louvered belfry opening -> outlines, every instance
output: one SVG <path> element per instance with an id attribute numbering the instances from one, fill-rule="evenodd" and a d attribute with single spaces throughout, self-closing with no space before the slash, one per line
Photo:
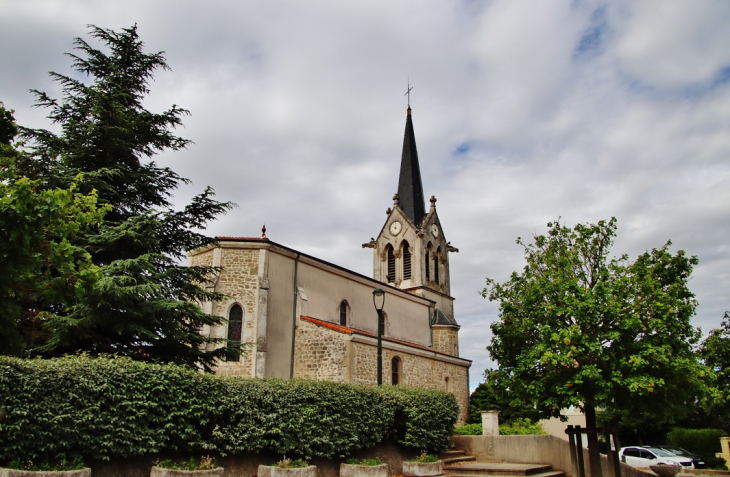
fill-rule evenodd
<path id="1" fill-rule="evenodd" d="M 241 305 L 235 304 L 230 310 L 229 314 L 228 331 L 227 339 L 232 343 L 241 343 L 242 332 L 243 311 Z M 237 361 L 237 359 L 228 358 L 227 361 Z"/>
<path id="2" fill-rule="evenodd" d="M 440 252 L 440 247 L 434 255 L 434 282 L 439 285 L 439 266 L 438 259 Z"/>
<path id="3" fill-rule="evenodd" d="M 412 268 L 411 263 L 411 255 L 409 246 L 408 242 L 404 242 L 403 247 L 403 277 L 405 281 L 411 278 L 411 272 Z"/>
<path id="4" fill-rule="evenodd" d="M 386 280 L 389 284 L 395 282 L 395 272 L 396 268 L 394 251 L 392 246 L 388 245 L 387 250 L 387 275 Z"/>
<path id="5" fill-rule="evenodd" d="M 431 252 L 430 245 L 429 243 L 425 256 L 425 279 L 426 283 L 428 283 L 430 279 L 431 275 L 430 272 L 430 268 Z"/>

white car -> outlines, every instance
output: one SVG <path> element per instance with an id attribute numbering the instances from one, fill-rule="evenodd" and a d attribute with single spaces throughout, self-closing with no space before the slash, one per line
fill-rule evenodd
<path id="1" fill-rule="evenodd" d="M 653 447 L 624 447 L 619 450 L 620 461 L 634 467 L 648 467 L 652 465 L 680 465 L 684 468 L 693 468 L 692 460 L 685 457 L 678 456 L 664 449 Z"/>

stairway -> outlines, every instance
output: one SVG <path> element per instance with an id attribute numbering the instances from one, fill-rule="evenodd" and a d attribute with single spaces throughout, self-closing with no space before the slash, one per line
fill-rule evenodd
<path id="1" fill-rule="evenodd" d="M 442 453 L 438 456 L 444 461 L 444 473 L 451 477 L 497 476 L 519 476 L 542 477 L 565 477 L 565 472 L 558 470 L 553 470 L 551 465 L 539 464 L 520 464 L 485 462 L 477 462 L 475 456 L 467 456 L 464 450 L 453 449 Z"/>

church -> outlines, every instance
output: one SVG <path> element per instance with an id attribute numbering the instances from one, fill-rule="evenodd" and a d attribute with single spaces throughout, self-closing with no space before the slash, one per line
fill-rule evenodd
<path id="1" fill-rule="evenodd" d="M 225 325 L 201 330 L 203 334 L 251 344 L 248 353 L 235 362 L 220 362 L 216 370 L 219 374 L 251 377 L 300 378 L 372 385 L 377 384 L 377 342 L 379 319 L 374 303 L 374 289 L 386 291 L 382 314 L 382 384 L 447 390 L 455 395 L 460 407 L 459 424 L 463 424 L 468 416 L 470 360 L 459 357 L 458 325 L 454 315 L 453 298 L 450 294 L 449 253 L 459 252 L 447 242 L 436 211 L 436 198 L 431 196 L 428 211 L 425 204 L 410 105 L 407 114 L 398 188 L 385 222 L 376 239 L 362 245 L 373 252 L 373 276 L 369 277 L 269 240 L 263 228 L 261 237 L 217 237 L 217 244 L 189 252 L 190 264 L 220 267 L 222 271 L 206 286 L 227 296 L 224 301 L 204 303 L 204 311 L 228 319 Z"/>

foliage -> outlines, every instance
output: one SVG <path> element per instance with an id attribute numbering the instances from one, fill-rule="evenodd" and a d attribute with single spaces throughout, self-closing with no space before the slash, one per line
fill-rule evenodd
<path id="1" fill-rule="evenodd" d="M 459 407 L 454 395 L 445 391 L 414 388 L 407 388 L 396 386 L 382 387 L 380 392 L 395 400 L 396 412 L 394 433 L 397 441 L 401 446 L 438 452 L 444 450 L 449 447 L 454 428 L 459 412 Z"/>
<path id="2" fill-rule="evenodd" d="M 274 467 L 285 468 L 293 468 L 291 469 L 300 468 L 306 468 L 309 464 L 305 460 L 301 459 L 292 459 L 288 458 L 284 455 L 282 459 L 273 465 Z"/>
<path id="3" fill-rule="evenodd" d="M 202 286 L 216 270 L 209 267 L 187 267 L 180 264 L 187 250 L 213 243 L 212 239 L 199 232 L 210 221 L 231 208 L 232 204 L 215 201 L 212 189 L 206 189 L 181 210 L 174 210 L 169 199 L 179 184 L 189 182 L 168 168 L 159 167 L 150 160 L 155 154 L 168 150 L 176 151 L 188 146 L 190 141 L 175 135 L 171 130 L 182 125 L 182 117 L 189 113 L 175 105 L 161 113 L 153 113 L 143 108 L 155 71 L 169 69 L 162 53 L 146 53 L 135 26 L 117 32 L 90 25 L 90 37 L 102 44 L 99 49 L 79 37 L 74 42 L 76 53 L 70 55 L 74 72 L 68 75 L 52 72 L 51 77 L 63 87 L 63 97 L 59 101 L 38 90 L 36 105 L 50 109 L 49 120 L 60 125 L 61 133 L 57 135 L 47 130 L 21 128 L 22 137 L 28 141 L 29 155 L 23 163 L 25 174 L 43 181 L 44 187 L 68 187 L 73 176 L 83 173 L 82 191 L 97 190 L 99 204 L 110 207 L 102 225 L 82 235 L 74 244 L 85 248 L 102 271 L 89 294 L 58 301 L 59 312 L 43 322 L 50 338 L 35 350 L 49 356 L 84 350 L 93 354 L 114 353 L 142 360 L 176 363 L 209 370 L 215 360 L 238 356 L 241 346 L 218 346 L 226 340 L 200 335 L 201 327 L 221 324 L 223 319 L 203 312 L 197 303 L 222 299 Z"/>
<path id="4" fill-rule="evenodd" d="M 75 457 L 73 460 L 69 461 L 65 453 L 59 453 L 53 463 L 46 462 L 39 464 L 37 464 L 30 460 L 21 461 L 19 458 L 8 463 L 6 468 L 26 471 L 70 471 L 84 469 L 84 464 L 83 459 L 79 456 Z"/>
<path id="5" fill-rule="evenodd" d="M 390 433 L 403 446 L 439 450 L 445 449 L 443 435 L 451 435 L 455 417 L 459 409 L 451 393 L 414 389 L 400 390 L 315 381 L 231 378 L 198 373 L 172 364 L 149 364 L 122 357 L 91 358 L 87 354 L 47 360 L 0 357 L 0 409 L 5 410 L 6 416 L 0 423 L 0 462 L 43 459 L 60 452 L 92 459 L 107 460 L 111 458 L 175 452 L 199 455 L 205 452 L 216 452 L 222 455 L 267 452 L 306 458 L 344 456 L 379 443 Z"/>
<path id="6" fill-rule="evenodd" d="M 365 458 L 359 459 L 353 458 L 346 460 L 346 464 L 350 465 L 371 466 L 377 466 L 382 465 L 382 461 L 377 457 L 373 458 Z"/>
<path id="7" fill-rule="evenodd" d="M 216 468 L 215 459 L 209 456 L 202 456 L 199 463 L 195 458 L 191 456 L 188 461 L 177 462 L 167 459 L 157 462 L 156 466 L 169 469 L 190 471 L 205 470 L 211 470 Z"/>
<path id="8" fill-rule="evenodd" d="M 504 392 L 503 388 L 499 386 L 496 380 L 499 379 L 499 374 L 490 370 L 486 370 L 484 375 L 485 377 L 485 382 L 478 385 L 474 391 L 470 396 L 470 406 L 468 422 L 481 424 L 482 420 L 481 411 L 495 410 L 500 412 L 500 421 L 508 423 L 515 419 L 524 418 L 535 420 L 539 420 L 539 413 L 532 405 L 525 403 L 518 405 L 511 405 L 509 394 Z"/>
<path id="9" fill-rule="evenodd" d="M 71 242 L 81 234 L 100 223 L 106 208 L 96 208 L 97 197 L 94 191 L 84 195 L 78 191 L 82 176 L 77 176 L 67 188 L 43 188 L 40 180 L 33 180 L 23 176 L 17 168 L 21 154 L 11 142 L 16 129 L 12 113 L 0 106 L 0 204 L 0 354 L 20 354 L 26 346 L 44 332 L 38 325 L 40 320 L 53 318 L 52 304 L 83 297 L 98 277 L 98 268 L 92 263 L 90 255 Z"/>
<path id="10" fill-rule="evenodd" d="M 704 458 L 709 468 L 720 469 L 725 470 L 725 463 L 724 459 L 716 457 L 715 454 L 721 452 L 720 438 L 727 435 L 723 430 L 717 429 L 695 429 L 673 428 L 667 435 L 667 442 L 672 445 L 683 448 Z"/>
<path id="11" fill-rule="evenodd" d="M 517 418 L 511 422 L 500 425 L 499 430 L 499 435 L 542 435 L 546 433 L 540 424 L 529 419 L 525 418 Z M 454 434 L 461 435 L 483 435 L 483 427 L 481 423 L 473 423 L 455 428 Z"/>
<path id="12" fill-rule="evenodd" d="M 616 233 L 616 218 L 596 224 L 579 224 L 571 229 L 557 222 L 548 224 L 548 235 L 535 235 L 533 243 L 516 242 L 523 247 L 527 264 L 521 274 L 515 273 L 502 285 L 489 278 L 483 296 L 500 301 L 500 320 L 492 324 L 493 340 L 488 347 L 491 357 L 500 364 L 494 380 L 504 394 L 509 388 L 510 406 L 534 405 L 542 416 L 558 417 L 560 410 L 571 406 L 580 407 L 586 414 L 586 427 L 596 427 L 595 410 L 598 406 L 610 415 L 609 423 L 614 426 L 672 422 L 691 411 L 698 395 L 702 392 L 705 372 L 692 350 L 700 335 L 690 322 L 698 303 L 687 285 L 697 259 L 680 251 L 674 256 L 669 251 L 670 243 L 642 254 L 632 263 L 626 255 L 608 259 Z M 588 435 L 592 469 L 598 465 L 598 444 L 594 435 Z"/>
<path id="13" fill-rule="evenodd" d="M 454 429 L 454 434 L 459 435 L 483 435 L 483 427 L 482 423 L 471 423 L 459 426 Z"/>
<path id="14" fill-rule="evenodd" d="M 437 462 L 439 460 L 437 456 L 432 454 L 426 453 L 428 452 L 424 450 L 416 457 L 410 460 L 410 462 L 429 463 Z"/>
<path id="15" fill-rule="evenodd" d="M 713 391 L 710 395 L 708 401 L 708 407 L 711 414 L 718 417 L 726 427 L 730 425 L 730 312 L 725 312 L 720 328 L 711 330 L 700 346 L 699 353 L 705 364 L 714 371 Z"/>
<path id="16" fill-rule="evenodd" d="M 542 435 L 546 434 L 540 423 L 531 421 L 530 419 L 520 418 L 511 422 L 510 424 L 500 425 L 499 430 L 499 435 Z"/>

